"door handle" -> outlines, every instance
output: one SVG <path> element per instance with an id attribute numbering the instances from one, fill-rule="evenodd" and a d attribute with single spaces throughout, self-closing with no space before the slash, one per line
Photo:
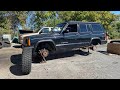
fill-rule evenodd
<path id="1" fill-rule="evenodd" d="M 60 42 L 63 44 L 67 44 L 69 42 Z"/>

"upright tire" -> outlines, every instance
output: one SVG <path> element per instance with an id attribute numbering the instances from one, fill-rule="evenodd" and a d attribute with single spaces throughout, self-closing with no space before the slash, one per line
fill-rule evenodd
<path id="1" fill-rule="evenodd" d="M 3 47 L 2 42 L 0 42 L 0 49 Z"/>
<path id="2" fill-rule="evenodd" d="M 32 57 L 32 48 L 30 47 L 25 47 L 24 49 L 23 47 L 22 58 L 22 74 L 26 75 L 30 73 L 31 71 Z"/>

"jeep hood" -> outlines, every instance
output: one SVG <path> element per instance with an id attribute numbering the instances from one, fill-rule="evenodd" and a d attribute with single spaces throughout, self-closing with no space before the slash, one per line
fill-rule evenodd
<path id="1" fill-rule="evenodd" d="M 35 35 L 29 36 L 31 40 L 35 40 L 46 39 L 54 38 L 54 34 L 37 34 L 39 35 Z"/>
<path id="2" fill-rule="evenodd" d="M 27 36 L 38 35 L 38 33 L 29 33 L 21 35 L 22 39 L 23 38 Z"/>

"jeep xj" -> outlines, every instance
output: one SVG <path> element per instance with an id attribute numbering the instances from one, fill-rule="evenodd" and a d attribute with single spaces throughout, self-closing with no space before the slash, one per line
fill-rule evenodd
<path id="1" fill-rule="evenodd" d="M 73 21 L 69 21 L 67 22 L 61 23 L 57 25 L 53 28 L 51 32 L 47 34 L 42 34 L 30 36 L 25 37 L 23 40 L 23 45 L 22 60 L 22 73 L 25 74 L 29 74 L 31 72 L 31 68 L 32 58 L 36 56 L 37 55 L 41 56 L 43 59 L 43 60 L 51 53 L 68 50 L 71 50 L 75 48 L 87 47 L 94 46 L 100 44 L 105 44 L 107 43 L 105 30 L 101 24 L 100 23 L 92 22 L 87 22 Z"/>

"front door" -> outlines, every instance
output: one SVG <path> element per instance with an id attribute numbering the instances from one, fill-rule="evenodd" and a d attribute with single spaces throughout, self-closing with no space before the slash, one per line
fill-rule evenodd
<path id="1" fill-rule="evenodd" d="M 61 45 L 63 45 L 63 47 L 67 49 L 71 49 L 75 48 L 79 46 L 78 43 L 80 42 L 79 39 L 78 26 L 77 24 L 69 24 L 63 34 L 63 38 L 61 40 Z"/>

